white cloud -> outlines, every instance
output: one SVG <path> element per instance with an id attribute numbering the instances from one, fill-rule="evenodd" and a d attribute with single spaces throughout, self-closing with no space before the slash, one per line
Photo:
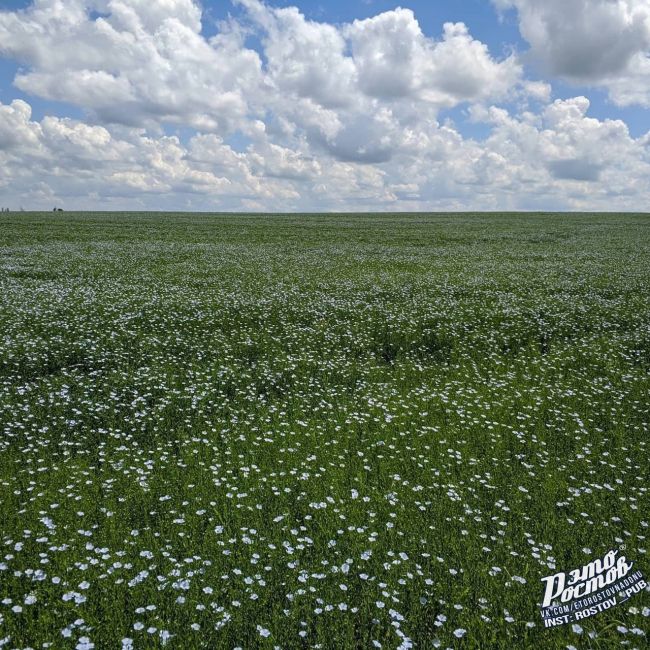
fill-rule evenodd
<path id="1" fill-rule="evenodd" d="M 6 151 L 14 149 L 20 150 L 38 145 L 39 139 L 38 127 L 35 123 L 30 122 L 32 111 L 31 106 L 22 100 L 14 100 L 9 106 L 0 104 L 0 151 Z"/>
<path id="2" fill-rule="evenodd" d="M 0 52 L 29 66 L 29 71 L 16 75 L 15 86 L 30 94 L 75 104 L 90 111 L 101 121 L 154 127 L 162 122 L 188 125 L 197 128 L 226 132 L 235 128 L 246 118 L 248 111 L 247 94 L 261 82 L 260 61 L 256 52 L 242 47 L 241 34 L 235 29 L 225 29 L 209 42 L 201 35 L 200 8 L 190 0 L 115 0 L 89 2 L 78 0 L 39 0 L 31 7 L 21 12 L 0 12 Z M 100 10 L 105 13 L 91 19 L 90 9 Z"/>
<path id="3" fill-rule="evenodd" d="M 443 25 L 442 39 L 437 41 L 424 35 L 413 11 L 398 8 L 368 19 L 338 26 L 308 20 L 295 7 L 274 8 L 258 0 L 237 0 L 245 9 L 254 29 L 262 33 L 265 81 L 260 97 L 265 107 L 271 110 L 288 134 L 304 134 L 315 151 L 326 152 L 341 162 L 379 164 L 388 162 L 402 150 L 413 136 L 413 125 L 426 129 L 437 128 L 436 116 L 441 109 L 453 107 L 465 102 L 507 97 L 521 82 L 521 67 L 513 56 L 499 62 L 493 58 L 485 45 L 472 38 L 463 23 Z"/>
<path id="4" fill-rule="evenodd" d="M 246 28 L 234 21 L 222 24 L 218 35 L 208 40 L 201 33 L 201 9 L 191 0 L 68 0 L 38 0 L 25 11 L 0 12 L 0 51 L 28 67 L 15 78 L 15 86 L 29 94 L 79 105 L 100 122 L 154 128 L 166 122 L 224 134 L 245 129 L 248 119 L 262 117 L 269 108 L 291 128 L 291 122 L 346 160 L 358 156 L 351 143 L 333 141 L 338 132 L 356 134 L 358 124 L 387 102 L 395 120 L 410 119 L 415 111 L 429 115 L 466 101 L 502 98 L 521 80 L 521 68 L 512 56 L 500 62 L 492 58 L 486 46 L 472 38 L 464 24 L 445 24 L 440 42 L 424 36 L 412 11 L 399 9 L 348 25 L 336 26 L 307 20 L 295 7 L 273 8 L 257 0 L 238 0 L 263 44 L 264 66 L 257 52 L 245 46 Z M 391 153 L 385 143 L 370 142 L 368 161 L 378 161 Z M 381 119 L 369 132 L 383 128 Z"/>
<path id="5" fill-rule="evenodd" d="M 268 79 L 276 89 L 310 99 L 325 107 L 347 107 L 358 104 L 368 97 L 389 101 L 407 98 L 432 104 L 437 107 L 449 107 L 468 100 L 502 97 L 520 80 L 521 67 L 513 56 L 499 62 L 492 58 L 486 46 L 473 38 L 463 23 L 445 23 L 442 40 L 436 41 L 424 35 L 412 10 L 399 8 L 340 27 L 308 20 L 294 7 L 275 9 L 257 0 L 237 0 L 246 8 L 249 18 L 263 33 L 264 52 L 267 62 Z"/>
<path id="6" fill-rule="evenodd" d="M 638 104 L 650 106 L 650 0 L 528 0 L 493 0 L 500 9 L 515 8 L 518 13 L 521 34 L 530 43 L 532 56 L 548 74 L 559 76 L 578 83 L 598 85 L 608 89 L 613 100 L 621 105 Z"/>
<path id="7" fill-rule="evenodd" d="M 309 98 L 325 108 L 344 106 L 351 101 L 356 75 L 354 64 L 345 54 L 346 43 L 341 33 L 335 26 L 309 21 L 294 7 L 271 9 L 256 0 L 238 0 L 247 9 L 249 17 L 263 33 L 264 53 L 267 61 L 266 82 L 274 91 L 295 93 L 298 97 Z"/>
<path id="8" fill-rule="evenodd" d="M 588 99 L 581 97 L 550 103 L 541 113 L 512 114 L 497 106 L 472 108 L 472 118 L 490 125 L 491 133 L 483 143 L 464 138 L 450 125 L 418 126 L 402 131 L 392 160 L 379 164 L 336 160 L 325 150 L 314 150 L 305 136 L 293 139 L 293 146 L 278 144 L 260 123 L 250 126 L 250 142 L 245 151 L 237 151 L 216 134 L 197 134 L 184 144 L 175 136 L 152 137 L 137 129 L 122 129 L 120 136 L 105 127 L 52 116 L 33 121 L 29 105 L 19 100 L 0 108 L 0 186 L 10 188 L 16 201 L 34 208 L 48 208 L 53 202 L 79 208 L 103 206 L 161 208 L 302 210 L 307 209 L 510 209 L 548 206 L 548 197 L 553 197 L 553 206 L 568 208 L 635 209 L 639 199 L 650 197 L 650 135 L 634 140 L 623 121 L 590 119 Z"/>
<path id="9" fill-rule="evenodd" d="M 18 100 L 0 106 L 0 188 L 17 205 L 48 209 L 55 203 L 77 208 L 329 210 L 510 209 L 534 207 L 632 209 L 650 198 L 650 135 L 633 139 L 623 121 L 591 119 L 588 99 L 580 97 L 552 102 L 549 83 L 525 78 L 516 56 L 497 58 L 460 23 L 443 24 L 436 39 L 424 34 L 412 10 L 398 9 L 340 26 L 309 20 L 294 7 L 276 8 L 255 0 L 238 0 L 244 15 L 220 25 L 218 33 L 208 40 L 202 32 L 200 6 L 190 0 L 40 0 L 24 11 L 0 11 L 0 51 L 22 65 L 14 84 L 32 95 L 77 104 L 86 116 L 81 120 L 48 116 L 35 120 L 28 102 Z M 642 53 L 637 44 L 630 54 L 611 55 L 608 71 L 599 77 L 585 62 L 582 72 L 624 101 L 645 101 L 649 67 L 629 68 Z M 443 111 L 464 105 L 472 122 L 481 123 L 488 134 L 481 140 L 464 137 Z M 517 2 L 523 27 L 526 10 L 547 29 L 547 7 L 560 5 L 499 0 L 501 6 Z M 560 65 L 561 55 L 548 53 L 544 66 Z M 259 53 L 247 45 L 249 35 L 261 44 Z M 608 77 L 616 63 L 620 77 Z"/>
<path id="10" fill-rule="evenodd" d="M 619 208 L 637 209 L 638 195 L 645 196 L 650 192 L 650 167 L 643 151 L 643 139 L 632 139 L 625 123 L 620 120 L 598 120 L 588 116 L 589 100 L 583 96 L 565 100 L 556 100 L 538 115 L 529 113 L 514 117 L 501 108 L 478 109 L 475 117 L 493 125 L 493 131 L 484 144 L 484 150 L 501 157 L 507 164 L 510 182 L 504 189 L 528 200 L 550 196 L 561 197 L 566 207 L 584 209 L 595 207 L 608 210 Z M 631 186 L 636 189 L 630 193 Z"/>
<path id="11" fill-rule="evenodd" d="M 413 96 L 439 106 L 453 106 L 465 100 L 475 100 L 487 97 L 503 97 L 519 80 L 521 69 L 513 56 L 500 63 L 492 59 L 485 45 L 473 39 L 464 23 L 446 23 L 443 28 L 443 40 L 438 42 L 424 36 L 412 11 L 407 9 L 396 9 L 362 21 L 356 21 L 346 29 L 351 45 L 360 88 L 368 95 L 384 99 Z"/>

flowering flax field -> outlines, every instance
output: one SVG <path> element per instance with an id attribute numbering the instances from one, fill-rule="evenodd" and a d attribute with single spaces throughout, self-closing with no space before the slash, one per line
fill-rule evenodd
<path id="1" fill-rule="evenodd" d="M 581 623 L 546 629 L 539 613 L 544 577 L 581 566 L 615 548 L 648 577 L 650 378 L 650 218 L 642 215 L 263 215 L 65 214 L 3 214 L 0 223 L 0 647 L 26 649 L 249 648 L 648 648 L 650 601 L 648 590 Z"/>

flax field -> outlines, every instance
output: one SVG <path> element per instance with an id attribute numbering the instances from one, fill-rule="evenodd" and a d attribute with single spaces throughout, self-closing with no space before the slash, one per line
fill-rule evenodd
<path id="1" fill-rule="evenodd" d="M 0 221 L 0 645 L 4 649 L 366 649 L 572 649 L 648 648 L 650 592 L 576 624 L 546 629 L 539 613 L 544 577 L 578 567 L 616 548 L 650 578 L 648 551 L 650 511 L 650 216 L 638 214 L 234 215 L 126 213 L 2 213 Z"/>

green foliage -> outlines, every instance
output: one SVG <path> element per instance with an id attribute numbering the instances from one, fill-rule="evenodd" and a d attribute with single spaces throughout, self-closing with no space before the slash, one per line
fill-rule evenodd
<path id="1" fill-rule="evenodd" d="M 647 556 L 650 320 L 650 221 L 647 215 L 205 215 L 49 213 L 0 216 L 0 644 L 10 648 L 129 648 L 200 648 L 392 648 L 578 648 L 646 647 L 650 609 L 648 592 L 580 624 L 545 631 L 538 610 L 545 576 L 574 568 L 619 547 L 650 578 Z"/>

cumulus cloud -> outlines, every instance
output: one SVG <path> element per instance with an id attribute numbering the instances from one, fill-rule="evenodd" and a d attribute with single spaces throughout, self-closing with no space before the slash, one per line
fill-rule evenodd
<path id="1" fill-rule="evenodd" d="M 575 82 L 598 85 L 608 88 L 613 100 L 622 105 L 637 104 L 650 105 L 650 0 L 543 0 L 493 0 L 500 9 L 516 8 L 518 15 L 521 34 L 530 43 L 532 56 L 548 74 L 559 76 Z"/>
<path id="2" fill-rule="evenodd" d="M 583 96 L 566 100 L 558 100 L 547 106 L 539 116 L 526 112 L 515 117 L 501 108 L 477 109 L 475 118 L 493 125 L 493 131 L 484 144 L 484 149 L 501 157 L 508 170 L 511 190 L 522 195 L 525 186 L 528 199 L 552 195 L 565 198 L 566 206 L 583 209 L 588 206 L 600 206 L 606 210 L 622 204 L 633 210 L 635 199 L 628 194 L 632 183 L 642 195 L 650 190 L 648 161 L 643 152 L 643 139 L 634 139 L 623 120 L 599 120 L 588 116 L 589 100 Z"/>
<path id="3" fill-rule="evenodd" d="M 82 208 L 336 210 L 516 209 L 549 205 L 567 208 L 634 209 L 650 196 L 650 135 L 634 139 L 623 121 L 591 118 L 587 97 L 553 101 L 549 82 L 525 78 L 517 55 L 496 56 L 462 23 L 440 24 L 434 37 L 424 33 L 413 11 L 399 8 L 341 26 L 310 20 L 295 7 L 276 7 L 258 0 L 236 0 L 240 13 L 219 25 L 215 36 L 205 37 L 201 5 L 191 0 L 38 0 L 22 11 L 0 11 L 0 54 L 21 64 L 14 85 L 33 96 L 75 104 L 83 110 L 84 120 L 47 116 L 35 120 L 29 103 L 19 100 L 0 105 L 0 188 L 17 203 L 44 209 L 55 203 Z M 645 102 L 650 68 L 634 64 L 643 53 L 643 2 L 594 0 L 594 20 L 585 30 L 597 31 L 613 10 L 626 19 L 612 20 L 600 43 L 604 49 L 614 33 L 631 42 L 600 54 L 608 62 L 576 61 L 561 67 L 569 49 L 564 24 L 554 27 L 560 2 L 535 3 L 524 0 L 498 0 L 500 7 L 516 6 L 533 54 L 547 32 L 555 52 L 544 53 L 543 66 L 561 76 L 605 84 L 623 102 Z M 462 106 L 470 121 L 482 124 L 487 135 L 479 140 L 467 137 L 444 113 Z M 566 0 L 576 11 L 582 3 Z"/>
<path id="4" fill-rule="evenodd" d="M 9 106 L 0 104 L 0 151 L 4 151 L 27 148 L 38 145 L 39 138 L 36 124 L 30 122 L 32 111 L 31 106 L 22 100 L 15 100 Z"/>
<path id="5" fill-rule="evenodd" d="M 336 119 L 323 119 L 322 111 L 351 109 L 361 112 L 372 108 L 367 99 L 407 99 L 431 104 L 434 108 L 451 107 L 461 102 L 505 95 L 520 79 L 521 68 L 513 57 L 500 62 L 492 58 L 485 45 L 473 39 L 464 24 L 445 24 L 441 42 L 425 37 L 412 11 L 399 9 L 341 27 L 307 20 L 296 7 L 272 8 L 256 0 L 238 0 L 263 41 L 264 69 L 259 54 L 244 45 L 246 31 L 234 21 L 222 24 L 219 33 L 208 41 L 201 33 L 201 10 L 193 0 L 38 0 L 25 10 L 0 12 L 0 53 L 28 67 L 15 78 L 15 85 L 26 93 L 82 106 L 101 121 L 150 127 L 161 122 L 182 124 L 206 131 L 225 133 L 241 127 L 248 116 L 261 113 L 268 102 L 280 114 L 289 95 L 305 101 L 299 111 L 313 114 L 316 122 L 335 123 Z"/>
<path id="6" fill-rule="evenodd" d="M 241 36 L 236 29 L 225 29 L 208 42 L 201 34 L 201 10 L 192 0 L 112 0 L 89 2 L 78 0 L 37 0 L 27 10 L 15 12 L 0 12 L 0 53 L 29 66 L 28 71 L 17 75 L 15 85 L 26 93 L 79 105 L 103 121 L 135 125 L 152 126 L 162 122 L 184 124 L 198 128 L 225 132 L 236 127 L 248 114 L 247 94 L 261 82 L 260 59 L 255 51 L 242 47 Z"/>
<path id="7" fill-rule="evenodd" d="M 540 113 L 512 114 L 499 106 L 472 107 L 472 119 L 490 125 L 492 132 L 484 142 L 466 139 L 450 124 L 404 133 L 395 156 L 388 162 L 369 165 L 366 160 L 338 160 L 326 152 L 315 152 L 306 137 L 295 139 L 292 146 L 278 144 L 260 123 L 250 128 L 250 144 L 239 152 L 215 133 L 197 134 L 184 143 L 174 136 L 150 137 L 140 129 L 123 129 L 119 136 L 104 127 L 65 118 L 46 117 L 39 121 L 32 120 L 30 107 L 20 99 L 0 107 L 0 186 L 11 187 L 16 198 L 35 207 L 48 207 L 52 201 L 84 208 L 90 196 L 94 206 L 105 197 L 109 205 L 156 208 L 303 210 L 308 209 L 513 209 L 539 207 L 552 195 L 556 207 L 572 208 L 635 209 L 638 198 L 650 196 L 650 149 L 647 136 L 634 140 L 622 120 L 597 120 L 588 116 L 589 102 L 585 97 L 554 101 Z"/>
<path id="8" fill-rule="evenodd" d="M 513 55 L 500 62 L 493 58 L 484 44 L 472 38 L 464 23 L 445 23 L 440 41 L 425 36 L 413 12 L 400 8 L 339 27 L 307 20 L 295 7 L 273 8 L 257 0 L 238 0 L 246 9 L 251 20 L 263 33 L 263 41 L 269 79 L 276 88 L 309 98 L 325 107 L 347 107 L 370 97 L 388 101 L 408 98 L 430 103 L 438 107 L 453 106 L 464 101 L 490 97 L 503 97 L 521 79 L 521 67 Z"/>
<path id="9" fill-rule="evenodd" d="M 266 59 L 266 82 L 276 91 L 294 93 L 300 97 L 309 98 L 321 106 L 327 108 L 344 106 L 351 101 L 356 81 L 356 71 L 352 60 L 345 55 L 346 42 L 337 27 L 324 23 L 318 23 L 306 20 L 296 7 L 273 9 L 255 0 L 238 0 L 248 10 L 248 16 L 263 35 L 264 54 Z"/>
<path id="10" fill-rule="evenodd" d="M 339 26 L 310 21 L 295 7 L 275 8 L 258 0 L 238 0 L 256 33 L 260 33 L 263 48 L 265 81 L 261 96 L 289 133 L 303 133 L 314 150 L 325 152 L 343 162 L 374 164 L 386 163 L 399 154 L 413 137 L 413 123 L 424 129 L 436 128 L 438 111 L 469 102 L 504 98 L 522 85 L 522 68 L 513 55 L 500 61 L 491 56 L 486 46 L 473 38 L 464 24 L 444 24 L 440 40 L 425 36 L 412 10 L 398 8 L 367 19 Z"/>
<path id="11" fill-rule="evenodd" d="M 350 40 L 354 62 L 361 90 L 370 96 L 386 99 L 410 96 L 441 106 L 453 106 L 462 101 L 504 96 L 519 80 L 522 70 L 513 56 L 499 63 L 491 57 L 486 46 L 472 38 L 464 23 L 445 23 L 442 40 L 437 42 L 424 36 L 412 10 L 396 9 L 366 20 L 356 21 L 345 30 Z"/>
<path id="12" fill-rule="evenodd" d="M 9 105 L 0 104 L 0 187 L 11 187 L 15 199 L 36 208 L 47 208 L 52 200 L 73 202 L 77 207 L 93 207 L 85 203 L 89 195 L 95 203 L 104 196 L 112 203 L 120 199 L 137 199 L 137 205 L 150 208 L 191 207 L 206 209 L 240 209 L 254 203 L 268 209 L 292 209 L 303 195 L 306 202 L 309 195 L 336 195 L 335 203 L 357 195 L 361 191 L 367 194 L 370 180 L 379 197 L 383 189 L 380 183 L 383 174 L 377 170 L 356 168 L 340 163 L 328 163 L 324 174 L 320 162 L 312 158 L 308 152 L 280 146 L 270 142 L 263 130 L 257 134 L 256 141 L 246 152 L 237 152 L 217 134 L 196 134 L 185 145 L 175 136 L 149 137 L 141 129 L 122 129 L 122 137 L 115 136 L 106 128 L 66 118 L 46 117 L 39 121 L 31 120 L 31 107 L 23 100 L 15 100 Z"/>

